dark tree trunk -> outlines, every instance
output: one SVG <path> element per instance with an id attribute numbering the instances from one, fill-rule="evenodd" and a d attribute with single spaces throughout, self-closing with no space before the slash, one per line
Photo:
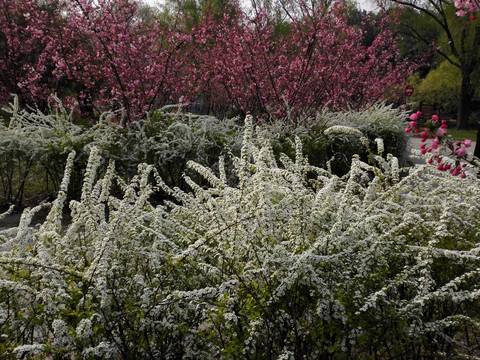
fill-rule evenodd
<path id="1" fill-rule="evenodd" d="M 461 91 L 458 111 L 456 128 L 463 130 L 468 130 L 469 126 L 468 122 L 471 112 L 471 105 L 473 96 L 473 92 L 470 83 L 470 74 L 469 69 L 463 69 L 462 74 Z M 474 156 L 480 157 L 480 129 L 478 129 L 477 134 L 476 141 L 476 145 L 474 151 Z"/>
<path id="2" fill-rule="evenodd" d="M 85 99 L 81 99 L 77 98 L 77 100 L 79 104 L 79 108 L 81 113 L 81 117 L 83 117 L 89 120 L 93 120 L 94 118 L 94 109 L 93 105 L 90 100 Z"/>
<path id="3" fill-rule="evenodd" d="M 469 126 L 468 122 L 471 111 L 471 104 L 473 95 L 470 83 L 470 74 L 466 71 L 462 71 L 462 75 L 461 90 L 458 109 L 456 127 L 458 129 L 464 130 L 468 130 Z"/>
<path id="4" fill-rule="evenodd" d="M 476 143 L 475 149 L 474 152 L 474 156 L 480 158 L 480 127 L 477 132 Z"/>

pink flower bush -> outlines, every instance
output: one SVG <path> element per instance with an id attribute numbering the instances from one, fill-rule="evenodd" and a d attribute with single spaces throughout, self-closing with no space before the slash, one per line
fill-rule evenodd
<path id="1" fill-rule="evenodd" d="M 435 135 L 438 137 L 441 137 L 445 135 L 447 131 L 447 130 L 441 127 L 439 128 L 438 128 L 436 132 L 435 131 Z"/>
<path id="2" fill-rule="evenodd" d="M 469 0 L 461 1 L 455 0 L 454 3 L 455 7 L 459 9 L 461 9 L 456 12 L 457 17 L 458 16 L 464 17 L 468 12 L 474 13 L 479 11 L 480 9 L 480 2 L 477 0 Z M 475 15 L 472 15 L 470 19 L 475 20 L 476 19 Z"/>
<path id="3" fill-rule="evenodd" d="M 156 107 L 178 101 L 181 96 L 188 98 L 193 92 L 197 97 L 199 90 L 199 70 L 191 66 L 190 58 L 194 58 L 191 36 L 182 29 L 163 25 L 153 17 L 145 22 L 136 17 L 138 3 L 126 0 L 90 0 L 64 1 L 46 0 L 41 3 L 35 0 L 3 0 L 0 15 L 0 33 L 4 35 L 8 44 L 6 53 L 0 54 L 0 71 L 12 82 L 0 81 L 0 105 L 10 100 L 10 94 L 18 93 L 23 103 L 44 108 L 49 101 L 50 94 L 57 93 L 67 107 L 76 110 L 86 117 L 93 117 L 95 112 L 123 108 L 128 122 L 137 119 Z M 50 4 L 52 10 L 46 10 Z"/>
<path id="4" fill-rule="evenodd" d="M 421 142 L 425 143 L 430 138 L 435 139 L 429 144 L 420 144 L 420 150 L 421 154 L 431 153 L 432 155 L 427 161 L 428 164 L 432 164 L 435 160 L 437 164 L 437 170 L 444 171 L 450 170 L 450 173 L 454 176 L 460 175 L 464 179 L 466 176 L 464 169 L 466 165 L 465 161 L 468 161 L 466 148 L 471 147 L 472 140 L 466 139 L 463 141 L 458 141 L 454 143 L 452 139 L 446 136 L 448 127 L 446 120 L 441 120 L 439 127 L 438 124 L 439 116 L 435 114 L 426 124 L 424 131 L 420 132 Z M 419 124 L 415 121 L 411 121 L 408 126 L 404 131 L 408 133 L 415 129 L 415 133 L 419 132 Z M 452 156 L 455 160 L 456 165 L 453 169 L 449 163 L 443 163 L 444 156 Z M 418 120 L 419 116 L 417 111 L 410 116 L 410 120 Z M 441 150 L 447 150 L 446 154 L 441 153 Z M 465 162 L 461 165 L 459 164 Z"/>

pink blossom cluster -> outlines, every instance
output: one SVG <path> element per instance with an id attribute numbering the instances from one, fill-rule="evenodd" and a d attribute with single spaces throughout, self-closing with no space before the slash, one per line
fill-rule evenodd
<path id="1" fill-rule="evenodd" d="M 477 0 L 467 0 L 463 1 L 459 0 L 455 0 L 454 3 L 456 8 L 461 9 L 455 13 L 459 16 L 464 17 L 468 12 L 472 13 L 471 17 L 472 21 L 476 19 L 476 17 L 473 13 L 479 12 L 480 8 L 480 2 Z"/>
<path id="2" fill-rule="evenodd" d="M 139 16 L 137 2 L 128 0 L 0 0 L 2 8 L 0 15 L 0 37 L 5 39 L 4 51 L 0 51 L 0 106 L 11 99 L 11 94 L 18 94 L 23 103 L 42 108 L 48 104 L 50 94 L 56 93 L 68 107 L 89 118 L 108 109 L 124 109 L 127 120 L 132 121 L 161 106 L 178 102 L 181 97 L 186 101 L 202 97 L 206 106 L 215 114 L 223 114 L 232 109 L 244 113 L 248 110 L 258 115 L 282 117 L 289 112 L 311 115 L 326 104 L 333 109 L 358 108 L 401 92 L 403 80 L 416 69 L 415 65 L 401 59 L 396 41 L 396 27 L 399 18 L 380 16 L 376 28 L 378 32 L 372 43 L 365 43 L 365 30 L 367 23 L 375 21 L 365 18 L 363 27 L 348 24 L 344 2 L 339 1 L 327 8 L 305 9 L 306 16 L 291 19 L 285 34 L 279 34 L 273 21 L 260 8 L 253 17 L 248 15 L 233 1 L 220 16 L 206 10 L 192 28 L 186 27 L 185 14 L 178 13 L 168 24 L 153 16 L 145 17 Z"/>
<path id="3" fill-rule="evenodd" d="M 18 94 L 24 104 L 42 108 L 48 103 L 50 94 L 56 93 L 63 101 L 66 106 L 90 118 L 95 114 L 110 109 L 124 109 L 126 118 L 130 121 L 137 119 L 157 107 L 173 102 L 178 102 L 180 97 L 189 98 L 197 96 L 200 91 L 199 69 L 190 64 L 195 57 L 192 36 L 181 27 L 165 26 L 153 16 L 145 20 L 138 17 L 136 2 L 127 0 L 46 0 L 41 2 L 34 0 L 2 0 L 2 10 L 0 14 L 0 34 L 6 37 L 6 51 L 0 54 L 0 105 L 6 103 L 13 93 Z"/>
<path id="4" fill-rule="evenodd" d="M 327 104 L 332 109 L 338 110 L 350 107 L 355 108 L 385 98 L 398 89 L 404 78 L 416 66 L 401 60 L 395 40 L 393 19 L 385 17 L 378 23 L 379 33 L 371 45 L 362 45 L 364 33 L 362 29 L 349 26 L 342 4 L 336 3 L 326 15 L 321 7 L 311 11 L 308 17 L 292 20 L 289 33 L 280 37 L 275 32 L 275 28 L 265 13 L 259 11 L 253 19 L 239 12 L 225 15 L 220 22 L 208 17 L 198 25 L 196 32 L 202 34 L 200 47 L 206 50 L 198 53 L 204 66 L 203 74 L 210 80 L 207 85 L 208 91 L 214 99 L 223 99 L 219 104 L 230 104 L 241 110 L 283 117 L 290 111 L 312 115 L 322 106 Z M 232 23 L 233 16 L 236 20 Z"/>
<path id="5" fill-rule="evenodd" d="M 410 133 L 413 129 L 413 133 L 421 135 L 421 142 L 425 143 L 429 139 L 434 139 L 428 144 L 420 144 L 421 154 L 431 153 L 431 157 L 427 161 L 428 164 L 436 163 L 438 171 L 449 171 L 454 176 L 460 175 L 461 179 L 466 177 L 465 171 L 467 156 L 467 148 L 471 146 L 472 141 L 468 139 L 454 142 L 452 139 L 446 136 L 448 127 L 446 120 L 440 120 L 438 115 L 432 115 L 431 120 L 427 121 L 423 130 L 418 122 L 423 113 L 419 111 L 410 115 L 410 119 L 409 126 L 405 128 L 405 132 Z M 444 159 L 445 155 L 455 158 L 455 166 L 445 162 Z M 441 151 L 447 149 L 447 153 Z"/>

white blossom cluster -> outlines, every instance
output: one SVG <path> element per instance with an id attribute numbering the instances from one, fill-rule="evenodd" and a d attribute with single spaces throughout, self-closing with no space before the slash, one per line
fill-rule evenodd
<path id="1" fill-rule="evenodd" d="M 349 171 L 353 154 L 360 154 L 362 159 L 366 159 L 368 151 L 364 146 L 367 138 L 369 147 L 376 153 L 386 155 L 390 153 L 394 155 L 401 166 L 407 166 L 407 149 L 408 137 L 404 130 L 409 115 L 403 110 L 380 102 L 360 111 L 331 112 L 326 108 L 319 112 L 315 118 L 306 118 L 295 121 L 290 118 L 290 122 L 278 122 L 271 124 L 262 124 L 260 132 L 270 140 L 275 151 L 288 152 L 289 146 L 293 148 L 294 144 L 287 145 L 292 142 L 293 136 L 299 136 L 304 144 L 305 152 L 309 159 L 310 163 L 320 167 L 327 167 L 332 164 L 333 173 L 342 175 Z M 342 132 L 334 130 L 343 128 Z M 358 136 L 357 130 L 363 135 Z M 335 159 L 329 163 L 328 159 Z"/>
<path id="2" fill-rule="evenodd" d="M 11 203 L 20 204 L 26 183 L 31 182 L 32 174 L 43 174 L 50 192 L 59 190 L 67 157 L 70 152 L 76 151 L 76 166 L 70 183 L 71 191 L 75 195 L 74 183 L 81 183 L 82 174 L 80 169 L 85 167 L 90 151 L 93 146 L 98 148 L 102 156 L 102 173 L 110 160 L 115 160 L 117 172 L 128 181 L 134 176 L 138 164 L 144 162 L 155 165 L 164 178 L 168 178 L 170 184 L 178 185 L 185 170 L 187 161 L 192 160 L 211 166 L 218 161 L 218 153 L 238 150 L 241 146 L 241 136 L 236 119 L 219 120 L 214 117 L 169 112 L 170 108 L 161 110 L 152 116 L 126 125 L 116 120 L 122 117 L 118 112 L 104 112 L 95 124 L 88 125 L 78 125 L 70 112 L 65 109 L 59 99 L 54 99 L 55 103 L 48 113 L 44 113 L 37 109 L 20 109 L 17 96 L 13 103 L 3 110 L 10 114 L 8 121 L 0 118 L 0 156 L 3 160 L 0 164 L 0 206 Z M 42 185 L 36 184 L 37 188 Z"/>
<path id="3" fill-rule="evenodd" d="M 65 199 L 62 190 L 44 224 L 38 229 L 29 228 L 30 211 L 26 213 L 15 234 L 0 233 L 0 346 L 6 356 L 45 358 L 165 359 L 268 358 L 274 359 L 359 358 L 479 358 L 480 236 L 480 181 L 472 175 L 463 180 L 423 165 L 402 171 L 395 156 L 372 155 L 368 164 L 354 157 L 349 174 L 339 178 L 327 170 L 312 166 L 303 155 L 302 144 L 297 137 L 294 159 L 284 156 L 277 160 L 267 138 L 256 132 L 251 117 L 247 116 L 240 157 L 231 159 L 238 181 L 234 186 L 227 181 L 224 157 L 220 159 L 218 172 L 191 161 L 188 166 L 210 184 L 205 186 L 184 175 L 191 192 L 168 187 L 152 165 L 139 164 L 137 173 L 128 184 L 119 177 L 112 161 L 103 177 L 97 177 L 103 159 L 97 146 L 91 148 L 80 200 L 71 202 L 72 222 L 66 230 L 59 226 Z M 161 205 L 153 206 L 148 199 L 159 189 L 169 195 Z M 70 155 L 61 189 L 65 189 L 74 164 Z M 124 192 L 121 198 L 110 193 L 115 182 Z M 330 131 L 351 131 L 337 127 Z"/>

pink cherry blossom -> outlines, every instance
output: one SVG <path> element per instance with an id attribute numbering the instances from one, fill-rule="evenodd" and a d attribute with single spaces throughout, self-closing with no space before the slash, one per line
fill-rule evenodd
<path id="1" fill-rule="evenodd" d="M 477 0 L 467 0 L 463 1 L 455 0 L 454 4 L 456 8 L 461 9 L 455 13 L 459 16 L 464 17 L 467 13 L 468 12 L 474 13 L 478 11 L 480 7 L 479 1 Z M 473 13 L 471 16 L 471 20 L 475 20 L 477 18 L 476 17 Z"/>
<path id="2" fill-rule="evenodd" d="M 466 155 L 466 148 L 462 147 L 463 148 L 459 148 L 453 152 L 458 156 L 461 157 L 465 155 Z"/>
<path id="3" fill-rule="evenodd" d="M 466 149 L 471 146 L 472 141 L 468 139 L 454 142 L 450 137 L 445 137 L 448 127 L 445 120 L 442 120 L 439 127 L 435 124 L 438 120 L 438 116 L 432 116 L 432 120 L 434 121 L 433 128 L 424 128 L 424 130 L 421 134 L 421 141 L 424 142 L 429 138 L 435 138 L 429 145 L 424 144 L 420 144 L 421 154 L 432 153 L 432 157 L 427 160 L 427 164 L 432 164 L 435 159 L 436 161 L 438 171 L 445 171 L 450 170 L 450 174 L 454 176 L 460 175 L 462 179 L 466 177 L 464 170 L 467 164 L 458 165 L 460 161 L 466 161 L 476 166 L 478 166 L 466 157 L 467 152 Z M 449 163 L 442 163 L 443 161 L 442 155 L 445 155 L 456 158 L 457 165 L 453 168 Z"/>

